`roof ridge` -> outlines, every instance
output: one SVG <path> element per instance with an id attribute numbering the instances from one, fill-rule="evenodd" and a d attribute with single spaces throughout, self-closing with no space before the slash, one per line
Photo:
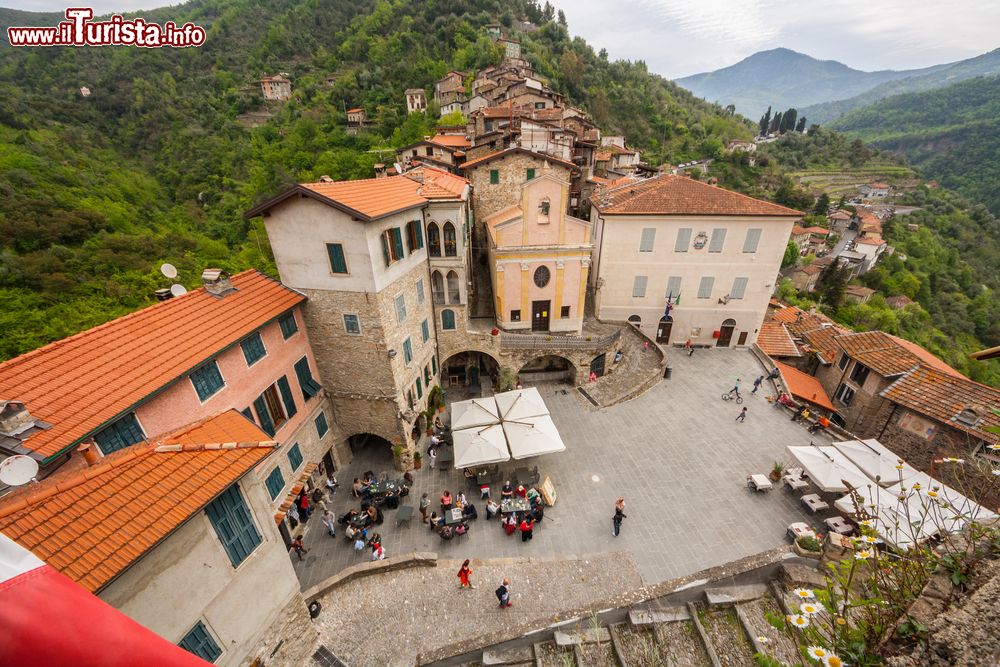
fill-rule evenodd
<path id="1" fill-rule="evenodd" d="M 205 451 L 214 451 L 238 449 L 267 448 L 272 448 L 278 446 L 278 442 L 273 440 L 265 441 L 244 441 L 213 443 L 205 443 L 194 445 L 178 443 L 158 443 L 153 447 L 153 452 L 158 453 L 183 453 Z"/>

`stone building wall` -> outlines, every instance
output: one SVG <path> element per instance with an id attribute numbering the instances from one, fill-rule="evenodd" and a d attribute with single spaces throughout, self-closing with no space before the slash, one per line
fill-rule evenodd
<path id="1" fill-rule="evenodd" d="M 845 428 L 856 433 L 868 433 L 875 429 L 880 429 L 884 423 L 884 417 L 879 422 L 879 416 L 886 400 L 879 395 L 892 381 L 881 376 L 872 369 L 864 384 L 859 386 L 856 382 L 850 380 L 850 376 L 857 362 L 851 359 L 845 369 L 839 369 L 839 355 L 833 364 L 817 367 L 815 375 L 827 393 L 837 412 L 844 420 Z M 835 398 L 837 390 L 843 382 L 855 389 L 855 394 L 850 406 L 846 406 Z"/>
<path id="2" fill-rule="evenodd" d="M 300 593 L 296 593 L 291 601 L 281 610 L 275 621 L 240 664 L 244 667 L 255 665 L 270 667 L 297 667 L 310 663 L 310 658 L 319 643 L 319 635 L 308 612 L 306 602 Z"/>
<path id="3" fill-rule="evenodd" d="M 518 203 L 521 198 L 521 187 L 526 181 L 527 169 L 534 168 L 537 176 L 542 174 L 543 166 L 547 165 L 553 175 L 562 180 L 570 180 L 570 170 L 566 167 L 551 163 L 546 160 L 524 153 L 515 152 L 501 158 L 484 163 L 468 170 L 466 174 L 473 186 L 473 203 L 477 225 L 489 215 Z M 499 184 L 490 184 L 490 170 L 498 170 Z"/>

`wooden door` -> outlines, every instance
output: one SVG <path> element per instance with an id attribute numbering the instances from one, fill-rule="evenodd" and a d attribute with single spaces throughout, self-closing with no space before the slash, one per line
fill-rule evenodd
<path id="1" fill-rule="evenodd" d="M 728 319 L 722 323 L 720 331 L 720 336 L 717 341 L 717 347 L 729 347 L 735 327 L 735 320 Z"/>
<path id="2" fill-rule="evenodd" d="M 547 332 L 549 328 L 550 301 L 532 301 L 532 331 Z"/>
<path id="3" fill-rule="evenodd" d="M 662 317 L 657 328 L 656 341 L 659 343 L 668 344 L 672 328 L 672 319 L 666 317 Z"/>
<path id="4" fill-rule="evenodd" d="M 739 335 L 737 343 L 738 346 L 745 346 L 748 335 L 748 331 L 742 331 Z"/>

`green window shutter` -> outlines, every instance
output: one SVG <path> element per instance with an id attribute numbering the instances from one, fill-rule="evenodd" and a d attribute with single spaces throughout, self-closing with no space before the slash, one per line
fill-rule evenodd
<path id="1" fill-rule="evenodd" d="M 280 467 L 276 467 L 268 476 L 265 481 L 265 485 L 269 493 L 271 500 L 273 500 L 282 492 L 285 482 Z"/>
<path id="2" fill-rule="evenodd" d="M 330 263 L 331 271 L 334 273 L 340 273 L 344 274 L 348 273 L 342 244 L 336 243 L 338 244 L 326 244 Z"/>
<path id="3" fill-rule="evenodd" d="M 303 394 L 304 400 L 308 400 L 319 393 L 322 387 L 316 380 L 312 377 L 307 357 L 303 357 L 293 365 L 294 367 L 299 384 Z"/>
<path id="4" fill-rule="evenodd" d="M 494 185 L 499 183 L 499 174 L 498 170 L 494 169 L 495 170 L 490 170 L 490 184 L 494 184 Z"/>
<path id="5" fill-rule="evenodd" d="M 446 309 L 441 311 L 442 327 L 445 330 L 454 330 L 456 327 L 455 312 L 449 309 Z"/>
<path id="6" fill-rule="evenodd" d="M 295 443 L 288 451 L 287 457 L 294 473 L 302 463 L 303 459 L 300 449 L 299 444 Z"/>
<path id="7" fill-rule="evenodd" d="M 416 385 L 417 395 L 418 401 L 422 396 L 423 392 L 422 388 L 421 379 L 422 378 L 418 377 L 416 379 Z"/>
<path id="8" fill-rule="evenodd" d="M 432 365 L 433 373 L 436 375 L 438 371 L 438 364 L 437 360 L 436 355 L 432 357 Z"/>
<path id="9" fill-rule="evenodd" d="M 533 168 L 529 168 L 526 170 L 526 174 L 527 180 L 531 180 L 535 178 L 535 169 Z"/>
<path id="10" fill-rule="evenodd" d="M 325 412 L 320 412 L 317 416 L 314 421 L 317 431 L 318 437 L 322 438 L 329 430 L 328 424 Z"/>
<path id="11" fill-rule="evenodd" d="M 224 383 L 216 361 L 212 360 L 202 366 L 194 371 L 189 376 L 199 398 L 203 402 L 213 395 L 223 387 Z"/>
<path id="12" fill-rule="evenodd" d="M 384 260 L 387 267 L 391 265 L 392 261 L 390 256 L 387 236 L 384 232 L 381 236 L 381 242 Z"/>
<path id="13" fill-rule="evenodd" d="M 428 320 L 424 319 L 421 325 L 422 338 L 422 342 L 426 343 L 429 339 L 429 325 Z"/>
<path id="14" fill-rule="evenodd" d="M 401 230 L 398 228 L 393 228 L 392 230 L 393 242 L 397 259 L 402 259 L 405 257 Z"/>
<path id="15" fill-rule="evenodd" d="M 105 455 L 143 441 L 145 436 L 134 414 L 130 413 L 105 428 L 94 436 L 95 441 Z"/>
<path id="16" fill-rule="evenodd" d="M 256 332 L 252 335 L 240 343 L 248 367 L 252 366 L 266 355 L 266 351 L 260 333 Z"/>
<path id="17" fill-rule="evenodd" d="M 294 313 L 290 312 L 279 318 L 279 325 L 283 338 L 287 340 L 290 337 L 297 332 L 297 323 L 295 319 Z"/>
<path id="18" fill-rule="evenodd" d="M 244 408 L 241 412 L 248 420 L 255 423 L 254 420 L 252 411 L 250 407 L 246 407 L 248 408 Z"/>
<path id="19" fill-rule="evenodd" d="M 418 249 L 423 248 L 424 244 L 423 242 L 422 223 L 420 220 L 416 220 L 412 223 L 415 229 L 416 243 L 416 248 Z"/>
<path id="20" fill-rule="evenodd" d="M 296 414 L 297 410 L 287 377 L 288 376 L 281 376 L 277 382 L 281 397 L 286 410 L 287 418 L 289 419 Z"/>
<path id="21" fill-rule="evenodd" d="M 262 393 L 253 403 L 258 415 L 259 421 L 262 429 L 270 436 L 274 436 L 276 431 L 272 418 L 267 408 L 266 401 Z"/>
<path id="22" fill-rule="evenodd" d="M 233 566 L 238 566 L 262 541 L 260 534 L 257 530 L 250 512 L 238 487 L 234 484 L 224 491 L 211 503 L 206 508 L 206 512 Z"/>
<path id="23" fill-rule="evenodd" d="M 412 346 L 409 337 L 403 341 L 404 360 L 408 365 L 412 360 L 413 357 L 412 352 Z"/>
<path id="24" fill-rule="evenodd" d="M 213 662 L 220 657 L 221 651 L 216 642 L 207 631 L 203 623 L 199 621 L 185 636 L 177 645 L 183 649 L 209 662 Z"/>

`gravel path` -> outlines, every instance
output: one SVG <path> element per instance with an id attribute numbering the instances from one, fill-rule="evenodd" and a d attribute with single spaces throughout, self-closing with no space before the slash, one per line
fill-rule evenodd
<path id="1" fill-rule="evenodd" d="M 508 629 L 514 637 L 519 627 L 551 618 L 559 612 L 594 604 L 633 590 L 644 584 L 632 555 L 622 552 L 613 552 L 573 559 L 550 559 L 516 558 L 472 562 L 474 590 L 459 590 L 456 574 L 461 562 L 444 560 L 437 567 L 402 570 L 352 581 L 320 598 L 323 609 L 316 621 L 322 643 L 352 667 L 379 666 L 412 666 L 418 653 L 446 646 L 458 640 Z M 504 577 L 511 579 L 512 608 L 499 609 L 494 592 Z"/>

